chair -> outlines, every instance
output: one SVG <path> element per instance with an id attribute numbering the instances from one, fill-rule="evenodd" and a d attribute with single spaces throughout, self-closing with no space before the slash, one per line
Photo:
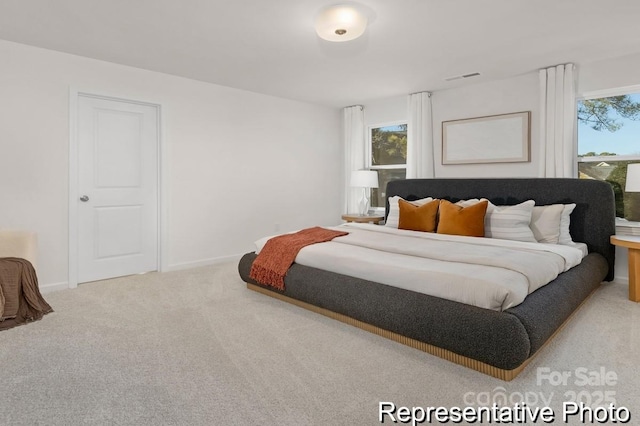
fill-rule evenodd
<path id="1" fill-rule="evenodd" d="M 0 258 L 5 257 L 13 257 L 27 259 L 36 269 L 37 251 L 37 235 L 35 232 L 16 230 L 0 230 Z"/>
<path id="2" fill-rule="evenodd" d="M 37 234 L 33 232 L 16 230 L 0 230 L 0 330 L 11 328 L 22 324 L 41 319 L 43 315 L 52 312 L 52 308 L 46 303 L 39 290 L 35 266 L 37 251 Z M 1 258 L 16 258 L 10 260 Z"/>

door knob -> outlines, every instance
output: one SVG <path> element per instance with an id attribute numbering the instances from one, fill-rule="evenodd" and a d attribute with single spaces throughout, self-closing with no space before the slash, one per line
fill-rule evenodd
<path id="1" fill-rule="evenodd" d="M 80 197 L 80 201 L 85 202 L 89 201 L 89 197 L 86 195 L 84 195 Z"/>

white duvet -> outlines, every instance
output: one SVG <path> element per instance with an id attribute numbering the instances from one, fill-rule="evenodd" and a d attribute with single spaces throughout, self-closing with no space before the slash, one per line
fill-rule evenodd
<path id="1" fill-rule="evenodd" d="M 346 236 L 339 237 L 329 242 L 310 245 L 302 249 L 295 258 L 296 263 L 376 282 L 484 308 L 500 311 L 520 304 L 527 295 L 553 280 L 561 273 L 580 263 L 584 255 L 584 247 L 523 242 L 506 240 L 446 235 L 402 230 L 374 225 L 350 223 L 331 228 L 349 232 Z M 255 241 L 258 253 L 270 237 Z"/>

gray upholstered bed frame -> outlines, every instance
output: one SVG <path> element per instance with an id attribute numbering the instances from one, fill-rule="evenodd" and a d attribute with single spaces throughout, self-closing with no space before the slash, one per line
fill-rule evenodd
<path id="1" fill-rule="evenodd" d="M 552 282 L 531 294 L 519 305 L 501 312 L 497 312 L 356 278 L 295 264 L 290 269 L 285 280 L 286 290 L 282 292 L 261 286 L 249 278 L 249 272 L 256 253 L 247 253 L 239 262 L 239 273 L 249 288 L 296 304 L 505 380 L 510 380 L 520 372 L 532 357 L 568 319 L 571 315 L 604 280 L 613 280 L 615 250 L 608 240 L 615 232 L 614 192 L 607 183 L 593 180 L 524 178 L 520 179 L 413 179 L 389 182 L 386 197 L 397 195 L 409 200 L 428 197 L 447 199 L 454 202 L 463 199 L 484 197 L 497 205 L 513 205 L 529 199 L 535 200 L 537 205 L 577 203 L 571 218 L 570 230 L 573 240 L 586 243 L 590 252 L 579 265 L 560 275 Z"/>

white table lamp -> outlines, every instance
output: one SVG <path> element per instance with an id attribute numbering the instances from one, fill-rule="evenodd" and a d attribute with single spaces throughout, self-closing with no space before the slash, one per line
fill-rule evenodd
<path id="1" fill-rule="evenodd" d="M 640 163 L 636 163 L 627 165 L 627 173 L 625 191 L 628 192 L 640 192 Z"/>
<path id="2" fill-rule="evenodd" d="M 378 180 L 378 175 L 377 171 L 371 170 L 359 170 L 357 171 L 352 171 L 351 176 L 350 185 L 353 187 L 362 187 L 363 189 L 362 197 L 358 203 L 359 209 L 359 214 L 365 216 L 368 212 L 369 204 L 369 200 L 367 197 L 367 188 L 378 188 L 379 185 Z"/>

